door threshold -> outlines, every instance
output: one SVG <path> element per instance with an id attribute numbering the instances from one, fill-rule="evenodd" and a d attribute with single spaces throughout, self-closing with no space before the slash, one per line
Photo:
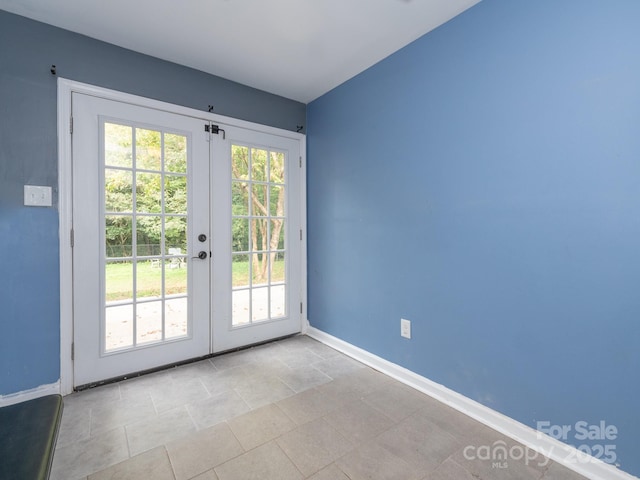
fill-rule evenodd
<path id="1" fill-rule="evenodd" d="M 92 389 L 98 387 L 116 383 L 129 379 L 141 377 L 150 374 L 171 369 L 227 354 L 250 349 L 259 346 L 279 341 L 299 335 L 300 333 L 293 334 L 284 336 L 259 342 L 244 346 L 230 349 L 224 351 L 193 358 L 140 371 L 124 375 L 114 377 L 100 381 L 88 383 L 74 387 L 74 392 L 80 392 Z"/>

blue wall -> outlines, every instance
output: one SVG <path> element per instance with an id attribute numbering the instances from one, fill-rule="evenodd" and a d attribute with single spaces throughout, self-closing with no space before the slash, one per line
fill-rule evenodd
<path id="1" fill-rule="evenodd" d="M 637 408 L 640 385 L 640 2 L 633 0 L 486 0 L 308 105 L 308 315 L 311 325 L 414 371 L 535 428 L 537 420 L 560 424 L 605 421 L 618 427 L 620 435 L 614 442 L 621 468 L 640 476 L 640 416 Z M 400 317 L 412 320 L 413 338 L 407 341 L 399 336 Z"/>
<path id="2" fill-rule="evenodd" d="M 216 113 L 291 130 L 305 123 L 306 108 L 304 104 L 263 92 L 194 70 L 140 54 L 11 14 L 0 10 L 0 329 L 0 396 L 58 381 L 60 375 L 59 312 L 58 212 L 56 208 L 23 207 L 23 184 L 57 186 L 57 78 L 50 74 L 50 65 L 56 64 L 58 76 L 157 99 L 206 111 L 211 103 Z"/>

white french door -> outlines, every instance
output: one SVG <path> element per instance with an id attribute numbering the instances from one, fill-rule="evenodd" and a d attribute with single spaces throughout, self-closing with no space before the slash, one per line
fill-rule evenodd
<path id="1" fill-rule="evenodd" d="M 221 124 L 217 135 L 205 132 L 207 120 L 73 92 L 72 178 L 73 202 L 73 299 L 74 385 L 80 386 L 301 331 L 300 297 L 300 211 L 296 200 L 300 194 L 298 162 L 301 148 L 297 140 Z"/>
<path id="2" fill-rule="evenodd" d="M 298 332 L 301 328 L 301 262 L 300 197 L 300 148 L 298 140 L 220 124 L 224 131 L 224 138 L 212 144 L 214 158 L 225 158 L 224 162 L 214 162 L 212 223 L 214 235 L 213 251 L 214 265 L 212 305 L 213 319 L 213 351 L 218 352 Z M 217 237 L 216 232 L 228 232 Z"/>

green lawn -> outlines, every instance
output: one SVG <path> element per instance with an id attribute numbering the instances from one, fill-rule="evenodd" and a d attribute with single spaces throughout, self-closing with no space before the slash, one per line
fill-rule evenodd
<path id="1" fill-rule="evenodd" d="M 124 300 L 132 298 L 133 281 L 132 276 L 132 263 L 109 263 L 106 268 L 106 301 Z M 161 292 L 162 271 L 156 263 L 155 267 L 151 261 L 138 263 L 137 274 L 137 297 L 159 296 Z M 187 268 L 173 268 L 167 263 L 165 270 L 165 292 L 169 295 L 173 294 L 186 293 L 187 283 Z M 232 262 L 233 276 L 233 286 L 249 285 L 249 273 L 248 262 Z M 284 260 L 277 260 L 273 265 L 272 281 L 284 281 Z"/>

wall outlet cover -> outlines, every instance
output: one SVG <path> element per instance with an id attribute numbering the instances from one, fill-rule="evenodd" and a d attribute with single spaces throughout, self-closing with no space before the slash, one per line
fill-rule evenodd
<path id="1" fill-rule="evenodd" d="M 401 318 L 401 335 L 402 337 L 410 339 L 411 337 L 411 324 L 410 320 L 405 319 Z"/>

